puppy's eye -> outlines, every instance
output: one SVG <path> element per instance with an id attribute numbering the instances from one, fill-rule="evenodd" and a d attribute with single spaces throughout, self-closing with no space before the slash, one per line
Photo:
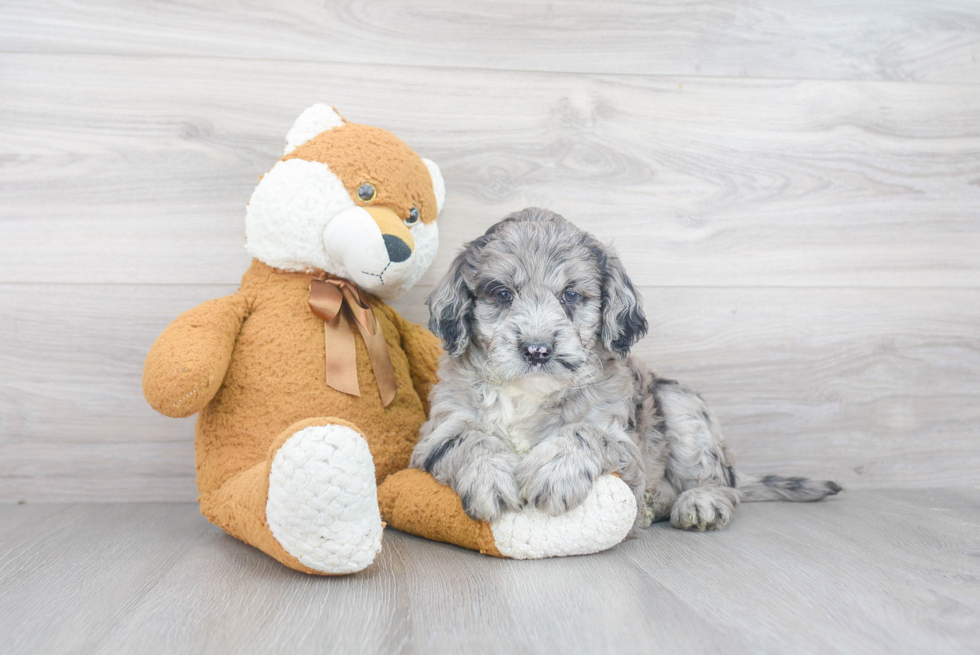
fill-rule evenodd
<path id="1" fill-rule="evenodd" d="M 417 223 L 420 219 L 420 214 L 419 210 L 415 207 L 413 207 L 410 212 L 408 217 L 404 221 L 407 226 L 412 226 Z"/>
<path id="2" fill-rule="evenodd" d="M 510 304 L 513 300 L 513 293 L 506 289 L 502 289 L 497 291 L 494 295 L 495 300 L 499 303 L 504 304 Z"/>
<path id="3" fill-rule="evenodd" d="M 570 290 L 565 290 L 561 296 L 561 302 L 568 304 L 572 304 L 576 302 L 580 299 L 580 294 L 574 291 Z"/>
<path id="4" fill-rule="evenodd" d="M 374 200 L 377 194 L 376 190 L 373 184 L 365 182 L 360 185 L 358 189 L 358 197 L 363 201 L 368 203 Z"/>

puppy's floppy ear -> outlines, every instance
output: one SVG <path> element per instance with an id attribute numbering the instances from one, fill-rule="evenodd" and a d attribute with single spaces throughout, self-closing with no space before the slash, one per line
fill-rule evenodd
<path id="1" fill-rule="evenodd" d="M 458 357 L 465 352 L 469 344 L 471 329 L 471 315 L 474 299 L 463 278 L 463 270 L 467 263 L 467 251 L 463 251 L 456 256 L 449 270 L 425 302 L 430 311 L 429 329 L 442 340 L 444 348 L 451 357 Z"/>
<path id="2" fill-rule="evenodd" d="M 601 336 L 604 347 L 624 358 L 629 354 L 631 346 L 647 333 L 648 325 L 641 300 L 621 261 L 614 252 L 594 241 L 588 245 L 596 257 L 602 276 L 602 315 Z"/>

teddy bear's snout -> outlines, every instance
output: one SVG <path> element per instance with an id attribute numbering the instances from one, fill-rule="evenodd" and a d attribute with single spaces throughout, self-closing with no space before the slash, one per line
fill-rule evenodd
<path id="1" fill-rule="evenodd" d="M 382 206 L 371 206 L 363 208 L 377 224 L 384 239 L 385 244 L 392 262 L 396 263 L 407 260 L 416 246 L 411 232 L 402 219 L 392 209 Z M 401 247 L 397 247 L 397 252 L 405 255 L 400 259 L 396 259 L 393 255 L 391 243 L 400 243 Z"/>

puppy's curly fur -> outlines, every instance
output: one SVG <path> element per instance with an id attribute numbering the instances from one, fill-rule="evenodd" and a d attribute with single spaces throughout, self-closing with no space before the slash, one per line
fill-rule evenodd
<path id="1" fill-rule="evenodd" d="M 601 473 L 618 473 L 637 496 L 636 528 L 669 518 L 673 527 L 696 530 L 722 529 L 741 500 L 814 501 L 841 490 L 834 482 L 772 476 L 750 479 L 736 477 L 732 454 L 711 411 L 697 394 L 675 381 L 659 378 L 629 353 L 631 346 L 648 331 L 639 295 L 616 255 L 592 236 L 551 211 L 529 208 L 510 215 L 463 248 L 429 299 L 431 330 L 440 336 L 448 354 L 439 368 L 440 381 L 432 392 L 430 419 L 424 424 L 410 463 L 452 487 L 459 495 L 468 516 L 492 522 L 503 512 L 530 504 L 554 516 L 580 505 Z"/>

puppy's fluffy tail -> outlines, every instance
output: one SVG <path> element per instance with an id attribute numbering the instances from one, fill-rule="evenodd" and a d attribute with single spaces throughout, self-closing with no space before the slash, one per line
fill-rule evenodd
<path id="1" fill-rule="evenodd" d="M 775 475 L 757 476 L 740 476 L 737 481 L 737 488 L 741 495 L 743 501 L 775 501 L 808 502 L 817 501 L 842 491 L 842 487 L 832 481 L 814 480 L 802 477 L 787 477 Z"/>

